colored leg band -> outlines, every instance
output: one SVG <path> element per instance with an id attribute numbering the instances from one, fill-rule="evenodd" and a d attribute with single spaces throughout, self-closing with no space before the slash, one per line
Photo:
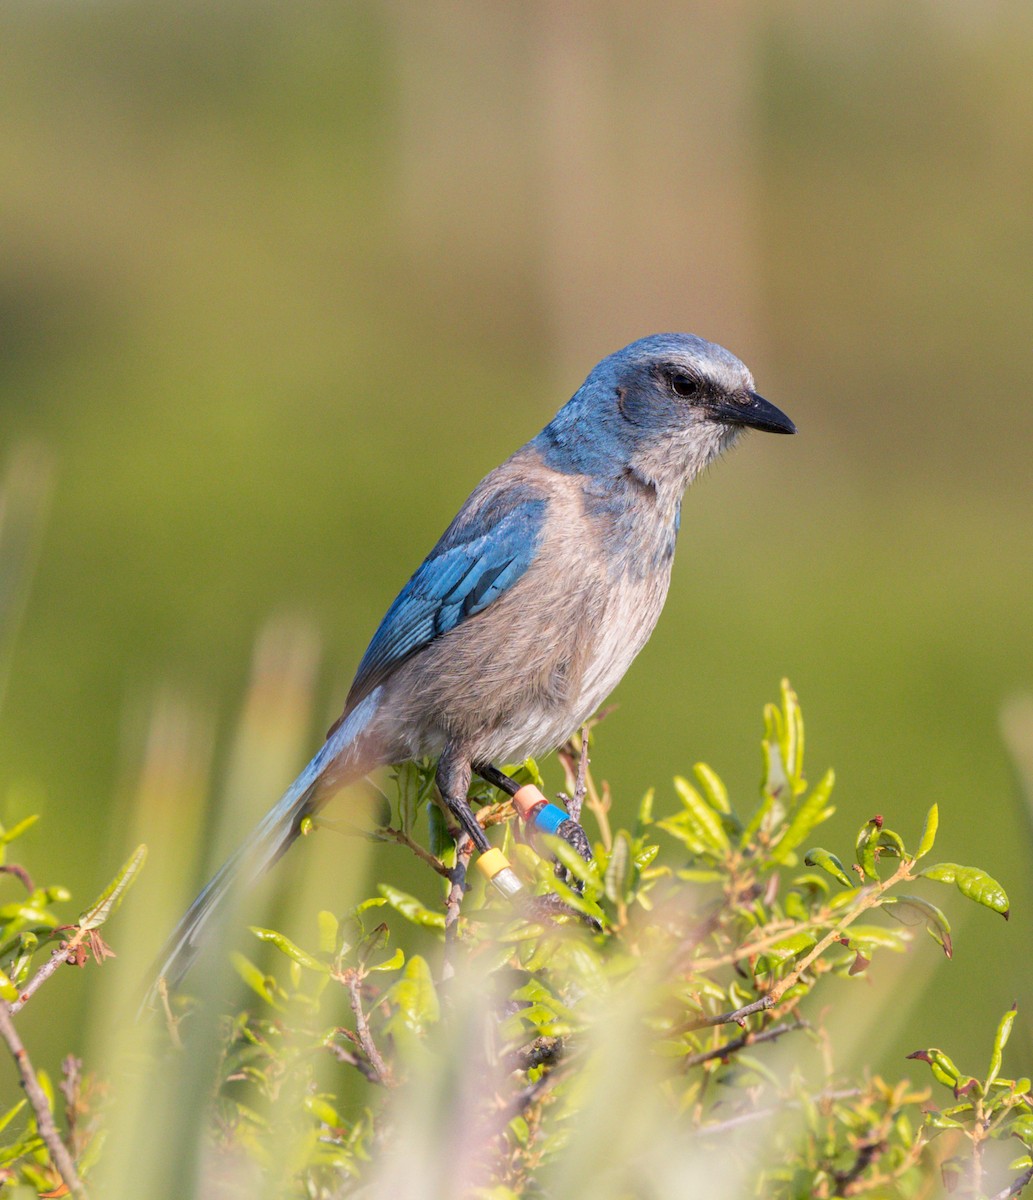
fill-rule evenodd
<path id="1" fill-rule="evenodd" d="M 476 862 L 476 867 L 489 881 L 502 871 L 510 867 L 508 860 L 501 850 L 497 848 L 491 848 L 480 855 Z"/>
<path id="2" fill-rule="evenodd" d="M 523 821 L 527 821 L 535 809 L 544 804 L 549 804 L 546 797 L 534 784 L 527 784 L 518 789 L 512 796 L 512 801 L 514 809 Z"/>
<path id="3" fill-rule="evenodd" d="M 544 794 L 532 783 L 520 788 L 512 797 L 513 808 L 522 820 L 541 832 L 554 835 L 558 834 L 559 826 L 568 819 L 568 814 L 548 801 Z"/>
<path id="4" fill-rule="evenodd" d="M 543 833 L 560 836 L 559 829 L 562 823 L 569 820 L 568 814 L 552 804 L 548 803 L 534 811 L 532 822 L 535 829 Z"/>
<path id="5" fill-rule="evenodd" d="M 502 851 L 496 848 L 491 848 L 480 855 L 476 862 L 476 867 L 496 888 L 501 894 L 509 898 L 523 890 L 520 882 Z"/>

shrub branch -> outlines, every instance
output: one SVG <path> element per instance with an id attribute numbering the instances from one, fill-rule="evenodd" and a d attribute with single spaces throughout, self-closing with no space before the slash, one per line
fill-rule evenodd
<path id="1" fill-rule="evenodd" d="M 52 1161 L 70 1192 L 80 1200 L 88 1200 L 88 1192 L 79 1178 L 71 1156 L 57 1130 L 49 1104 L 27 1052 L 15 1028 L 9 1008 L 5 1005 L 0 1005 L 0 1034 L 15 1062 L 22 1086 L 35 1115 L 38 1131 L 48 1150 Z"/>

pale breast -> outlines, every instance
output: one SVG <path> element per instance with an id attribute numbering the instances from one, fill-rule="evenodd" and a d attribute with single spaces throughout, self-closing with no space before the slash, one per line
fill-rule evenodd
<path id="1" fill-rule="evenodd" d="M 448 742 L 461 746 L 474 761 L 512 762 L 551 751 L 573 733 L 606 699 L 650 636 L 664 604 L 670 577 L 670 552 L 658 553 L 658 547 L 672 544 L 671 524 L 644 509 L 641 527 L 622 521 L 618 540 L 606 514 L 589 510 L 577 477 L 542 472 L 542 485 L 550 497 L 546 525 L 535 561 L 519 581 L 490 606 L 441 637 L 397 671 L 388 688 L 395 729 L 406 731 L 406 754 L 434 754 Z M 524 478 L 533 474 L 524 463 Z"/>

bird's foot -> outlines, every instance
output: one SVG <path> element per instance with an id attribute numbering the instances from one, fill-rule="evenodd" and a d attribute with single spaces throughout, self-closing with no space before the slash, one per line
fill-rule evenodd
<path id="1" fill-rule="evenodd" d="M 527 827 L 531 830 L 561 838 L 571 846 L 582 860 L 590 863 L 593 858 L 590 842 L 582 826 L 556 805 L 550 803 L 538 788 L 529 784 L 519 789 L 512 797 L 514 808 Z M 583 891 L 584 883 L 558 861 L 556 867 L 557 875 L 579 894 Z"/>
<path id="2" fill-rule="evenodd" d="M 540 833 L 560 838 L 567 842 L 583 861 L 591 862 L 593 858 L 591 844 L 581 825 L 562 809 L 551 803 L 538 787 L 532 784 L 521 785 L 490 763 L 475 764 L 474 768 L 481 777 L 504 792 L 511 798 L 514 809 L 529 833 Z M 583 881 L 557 861 L 556 867 L 557 875 L 580 895 L 585 887 Z"/>
<path id="3" fill-rule="evenodd" d="M 562 897 L 554 893 L 546 893 L 541 895 L 529 895 L 521 901 L 521 906 L 527 919 L 536 922 L 551 924 L 559 917 L 571 917 L 586 923 L 594 928 L 598 928 L 598 922 L 578 911 L 564 901 Z"/>
<path id="4" fill-rule="evenodd" d="M 591 862 L 594 858 L 587 835 L 582 826 L 571 817 L 567 816 L 556 829 L 556 833 L 571 845 L 584 861 Z"/>

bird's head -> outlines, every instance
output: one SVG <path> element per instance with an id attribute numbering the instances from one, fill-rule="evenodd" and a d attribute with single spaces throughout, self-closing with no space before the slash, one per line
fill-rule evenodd
<path id="1" fill-rule="evenodd" d="M 747 429 L 786 434 L 796 433 L 793 421 L 755 391 L 752 375 L 742 362 L 722 347 L 689 334 L 669 333 L 645 337 L 608 356 L 595 367 L 576 394 L 539 436 L 539 446 L 551 467 L 570 472 L 598 475 L 632 467 L 655 480 L 685 485 Z"/>

